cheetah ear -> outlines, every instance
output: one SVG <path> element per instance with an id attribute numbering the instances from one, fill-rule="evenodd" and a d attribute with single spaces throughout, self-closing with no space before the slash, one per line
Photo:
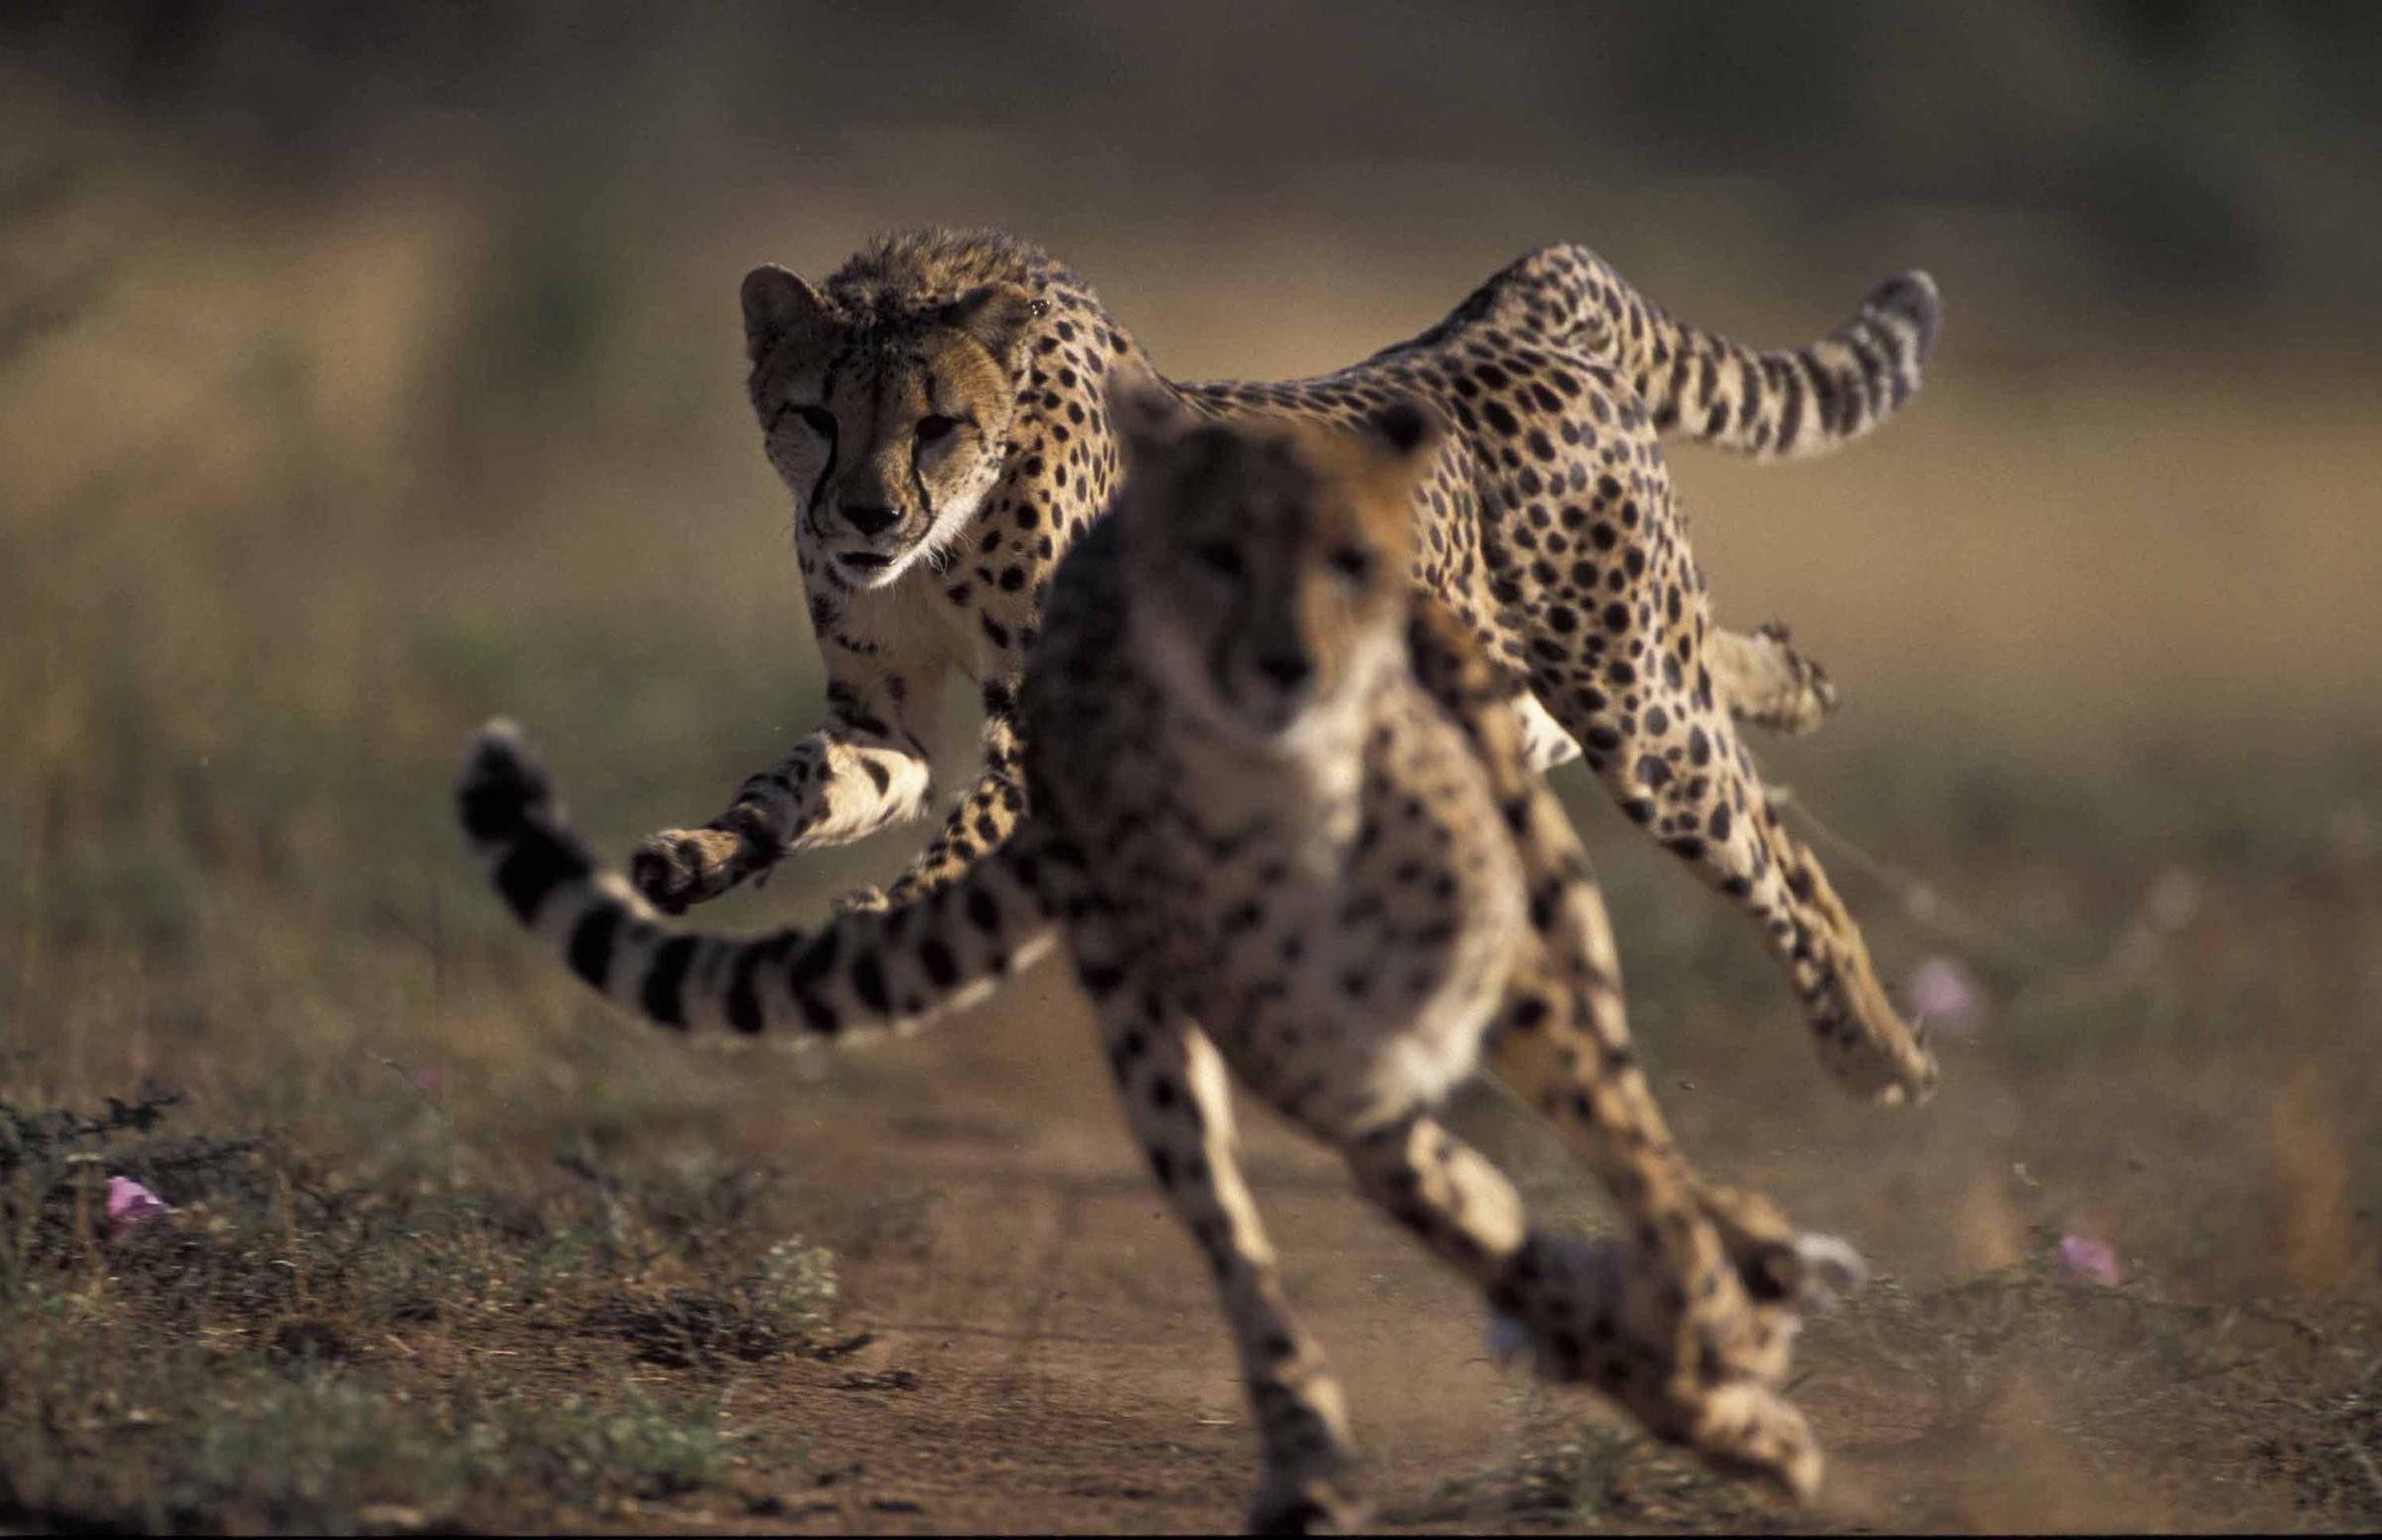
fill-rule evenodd
<path id="1" fill-rule="evenodd" d="M 804 279 L 774 264 L 764 264 L 748 273 L 741 284 L 741 302 L 750 361 L 757 363 L 780 341 L 791 334 L 822 329 L 829 323 L 830 314 L 826 299 Z"/>
<path id="2" fill-rule="evenodd" d="M 1136 363 L 1120 366 L 1109 373 L 1106 389 L 1106 411 L 1128 463 L 1143 461 L 1162 451 L 1194 425 L 1196 418 L 1177 393 L 1145 367 Z"/>
<path id="3" fill-rule="evenodd" d="M 1047 304 L 1016 284 L 995 283 L 982 286 L 945 305 L 937 318 L 941 324 L 973 338 L 995 359 L 1008 364 L 1029 323 L 1047 311 Z"/>
<path id="4" fill-rule="evenodd" d="M 1439 419 L 1415 398 L 1398 395 L 1370 419 L 1366 435 L 1376 453 L 1386 465 L 1415 472 L 1430 462 L 1445 433 Z"/>

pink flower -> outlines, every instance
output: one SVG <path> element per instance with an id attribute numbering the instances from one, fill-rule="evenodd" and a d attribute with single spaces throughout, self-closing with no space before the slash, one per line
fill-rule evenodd
<path id="1" fill-rule="evenodd" d="M 1983 990 L 1964 962 L 1949 955 L 1935 955 L 1922 960 L 1907 977 L 1903 993 L 1913 1013 L 1930 1027 L 1958 1037 L 1974 1032 L 1985 1012 Z"/>
<path id="2" fill-rule="evenodd" d="M 105 1206 L 111 1239 L 119 1239 L 137 1224 L 149 1219 L 172 1212 L 171 1206 L 137 1181 L 118 1176 L 108 1178 Z"/>
<path id="3" fill-rule="evenodd" d="M 2112 1247 L 2100 1240 L 2068 1233 L 2059 1240 L 2057 1252 L 2060 1265 L 2072 1279 L 2114 1288 L 2121 1281 L 2116 1254 Z"/>
<path id="4" fill-rule="evenodd" d="M 436 1101 L 444 1098 L 445 1078 L 443 1065 L 435 1064 L 413 1070 L 410 1079 L 415 1088 Z"/>

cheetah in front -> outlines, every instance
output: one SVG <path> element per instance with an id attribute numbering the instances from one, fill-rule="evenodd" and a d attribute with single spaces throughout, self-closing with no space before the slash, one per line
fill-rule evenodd
<path id="1" fill-rule="evenodd" d="M 1842 1242 L 1795 1232 L 1765 1200 L 1704 1182 L 1671 1141 L 1631 1045 L 1604 906 L 1561 810 L 1528 765 L 1511 681 L 1461 624 L 1403 582 L 1413 538 L 1405 507 L 1442 441 L 1426 409 L 1394 405 L 1367 432 L 1206 422 L 1155 390 L 1127 391 L 1114 405 L 1132 468 L 1118 506 L 1061 565 L 1024 684 L 1030 811 L 1007 841 L 953 882 L 890 910 L 848 910 L 822 931 L 737 940 L 679 933 L 583 848 L 517 734 L 496 725 L 477 742 L 460 793 L 463 822 L 507 903 L 595 987 L 670 1026 L 821 1038 L 911 1024 L 970 997 L 1061 935 L 1093 1003 L 1127 1118 L 1155 1177 L 1212 1267 L 1245 1372 L 1264 1468 L 1248 1519 L 1259 1531 L 1346 1527 L 1362 1521 L 1343 1395 L 1291 1306 L 1236 1154 L 1228 1078 L 1345 1156 L 1360 1191 L 1482 1290 L 1503 1338 L 1527 1349 L 1541 1375 L 1602 1390 L 1659 1436 L 1801 1497 L 1817 1485 L 1822 1457 L 1783 1387 L 1799 1318 L 1858 1280 L 1860 1262 Z M 1439 1122 L 1436 1107 L 1482 1061 L 1553 1121 L 1609 1188 L 1624 1225 L 1614 1238 L 1583 1244 L 1534 1226 L 1509 1179 Z"/>

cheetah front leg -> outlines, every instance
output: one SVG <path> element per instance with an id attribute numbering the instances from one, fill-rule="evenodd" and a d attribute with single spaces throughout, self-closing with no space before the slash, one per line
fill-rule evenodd
<path id="1" fill-rule="evenodd" d="M 1496 1166 L 1426 1115 L 1415 1112 L 1356 1139 L 1344 1151 L 1360 1188 L 1443 1260 L 1479 1286 L 1498 1318 L 1518 1323 L 1546 1377 L 1589 1386 L 1624 1406 L 1658 1436 L 1685 1446 L 1721 1469 L 1770 1480 L 1798 1499 L 1817 1488 L 1822 1458 L 1802 1416 L 1780 1392 L 1794 1320 L 1777 1307 L 1750 1306 L 1722 1261 L 1714 1234 L 1682 1207 L 1641 1222 L 1639 1242 L 1584 1245 L 1531 1228 L 1517 1191 Z M 1692 1283 L 1682 1290 L 1659 1251 L 1685 1254 Z"/>
<path id="2" fill-rule="evenodd" d="M 1831 885 L 1815 854 L 1788 832 L 1772 804 L 1717 687 L 1703 700 L 1688 683 L 1708 664 L 1692 646 L 1674 673 L 1646 669 L 1640 685 L 1647 692 L 1636 712 L 1621 711 L 1607 701 L 1563 718 L 1588 747 L 1592 765 L 1624 813 L 1752 916 L 1800 1000 L 1824 1066 L 1852 1092 L 1882 1102 L 1925 1099 L 1934 1091 L 1938 1069 L 1922 1038 L 1903 1019 L 1879 982 L 1861 930 Z M 1561 700 L 1559 679 L 1541 685 Z M 1681 631 L 1659 639 L 1665 648 L 1675 646 Z"/>
<path id="3" fill-rule="evenodd" d="M 862 888 L 839 897 L 840 908 L 889 908 L 921 898 L 960 879 L 981 857 L 1001 845 L 1027 809 L 1028 798 L 1022 771 L 1022 738 L 1018 716 L 1026 645 L 1035 632 L 1033 611 L 1021 595 L 1002 595 L 997 603 L 990 594 L 981 596 L 986 607 L 971 673 L 978 683 L 985 713 L 981 738 L 983 767 L 977 781 L 948 813 L 940 830 L 887 889 Z"/>
<path id="4" fill-rule="evenodd" d="M 934 733 L 940 705 L 935 671 L 907 673 L 822 640 L 831 668 L 827 707 L 819 723 L 781 762 L 746 779 L 728 809 L 700 829 L 666 830 L 641 840 L 631 856 L 629 880 L 646 899 L 665 914 L 679 914 L 774 867 L 786 855 L 804 849 L 848 843 L 922 813 L 930 792 Z"/>
<path id="5" fill-rule="evenodd" d="M 1575 666 L 1534 659 L 1530 687 L 1586 750 L 1588 760 L 1625 814 L 1752 915 L 1796 991 L 1827 1069 L 1854 1093 L 1884 1102 L 1923 1099 L 1933 1091 L 1938 1070 L 1923 1042 L 1900 1016 L 1877 979 L 1863 935 L 1810 850 L 1790 835 L 1773 809 L 1734 720 L 1742 703 L 1731 691 L 1784 671 L 1791 650 L 1762 662 L 1710 621 L 1699 578 L 1689 569 L 1685 581 L 1669 584 L 1676 615 L 1655 606 L 1613 605 L 1604 660 Z"/>
<path id="6" fill-rule="evenodd" d="M 1786 624 L 1773 620 L 1746 634 L 1714 626 L 1707 645 L 1713 692 L 1726 703 L 1733 718 L 1785 735 L 1802 735 L 1817 729 L 1839 704 L 1839 693 L 1818 662 L 1792 646 Z M 1510 702 L 1521 722 L 1524 757 L 1532 769 L 1542 772 L 1581 757 L 1581 747 L 1551 711 L 1525 690 Z"/>
<path id="7" fill-rule="evenodd" d="M 1078 920 L 1072 929 L 1079 974 L 1098 1005 L 1107 1051 L 1129 1125 L 1168 1201 L 1207 1256 L 1236 1342 L 1262 1452 L 1263 1476 L 1248 1513 L 1248 1527 L 1257 1533 L 1346 1531 L 1361 1528 L 1366 1511 L 1355 1490 L 1344 1401 L 1319 1347 L 1293 1317 L 1279 1279 L 1276 1259 L 1241 1172 L 1224 1064 L 1206 1036 L 1159 994 L 1106 960 L 1124 955 Z"/>
<path id="8" fill-rule="evenodd" d="M 1016 685 L 1004 684 L 986 688 L 987 713 L 983 735 L 984 767 L 976 784 L 955 804 L 938 833 L 875 903 L 886 907 L 909 903 L 959 880 L 984 856 L 1001 845 L 1009 836 L 1029 807 L 1021 765 L 1021 743 L 1012 713 Z M 873 897 L 870 889 L 846 898 L 847 905 Z"/>

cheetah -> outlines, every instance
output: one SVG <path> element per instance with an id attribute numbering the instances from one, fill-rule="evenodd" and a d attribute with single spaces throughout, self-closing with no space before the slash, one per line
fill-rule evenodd
<path id="1" fill-rule="evenodd" d="M 1786 830 L 1735 724 L 1807 730 L 1834 701 L 1834 689 L 1779 628 L 1735 634 L 1710 619 L 1704 576 L 1687 549 L 1657 437 L 1666 430 L 1764 458 L 1809 455 L 1866 434 L 1909 400 L 1938 327 L 1934 286 L 1916 271 L 1882 283 L 1829 338 L 1797 350 L 1762 353 L 1670 319 L 1583 246 L 1555 244 L 1517 259 L 1430 329 L 1336 374 L 1283 384 L 1161 385 L 1201 415 L 1351 423 L 1405 394 L 1452 428 L 1414 487 L 1411 582 L 1468 625 L 1509 684 L 1539 769 L 1582 754 L 1627 816 L 1749 914 L 1797 994 L 1825 1065 L 1852 1093 L 1887 1102 L 1928 1095 L 1937 1069 L 1877 981 L 1863 937 L 1811 851 Z M 881 237 L 820 288 L 774 265 L 753 270 L 741 287 L 752 396 L 769 459 L 794 498 L 794 547 L 828 677 L 824 717 L 782 762 L 747 779 L 728 810 L 702 828 L 657 833 L 633 853 L 630 878 L 666 914 L 713 897 L 797 850 L 859 838 L 929 807 L 942 673 L 958 668 L 982 691 L 984 772 L 889 892 L 851 895 L 852 903 L 902 902 L 951 881 L 1003 840 L 1026 807 L 1016 698 L 1055 564 L 1109 503 L 1122 463 L 1104 384 L 1119 367 L 1148 371 L 1148 357 L 1077 275 L 1037 248 L 998 232 L 931 230 Z"/>
<path id="2" fill-rule="evenodd" d="M 467 759 L 459 799 L 465 832 L 512 911 L 599 991 L 665 1025 L 726 1041 L 778 1032 L 813 1041 L 909 1026 L 971 998 L 1062 937 L 1092 1003 L 1129 1124 L 1159 1185 L 1212 1267 L 1245 1374 L 1264 1469 L 1248 1519 L 1259 1531 L 1356 1524 L 1362 1515 L 1341 1389 L 1292 1308 L 1236 1153 L 1228 1079 L 1345 1157 L 1359 1190 L 1482 1291 L 1500 1336 L 1526 1348 L 1541 1375 L 1601 1390 L 1659 1436 L 1801 1497 L 1819 1482 L 1822 1455 L 1783 1386 L 1800 1318 L 1859 1281 L 1860 1259 L 1840 1240 L 1794 1231 L 1767 1200 L 1705 1181 L 1672 1142 L 1630 1042 L 1607 914 L 1561 808 L 1529 765 L 1509 680 L 1467 625 L 1410 583 L 1413 485 L 1435 474 L 1441 426 L 1421 407 L 1393 403 L 1361 432 L 1271 418 L 1208 421 L 1161 390 L 1125 386 L 1111 414 L 1131 468 L 1117 506 L 1059 564 L 1020 695 L 1028 809 L 1002 843 L 951 880 L 888 910 L 847 909 L 824 929 L 739 940 L 678 932 L 621 877 L 596 868 L 516 729 L 491 723 Z M 1441 1124 L 1435 1109 L 1483 1058 L 1598 1171 L 1628 1224 L 1621 1236 L 1586 1244 L 1533 1225 L 1508 1178 Z"/>

